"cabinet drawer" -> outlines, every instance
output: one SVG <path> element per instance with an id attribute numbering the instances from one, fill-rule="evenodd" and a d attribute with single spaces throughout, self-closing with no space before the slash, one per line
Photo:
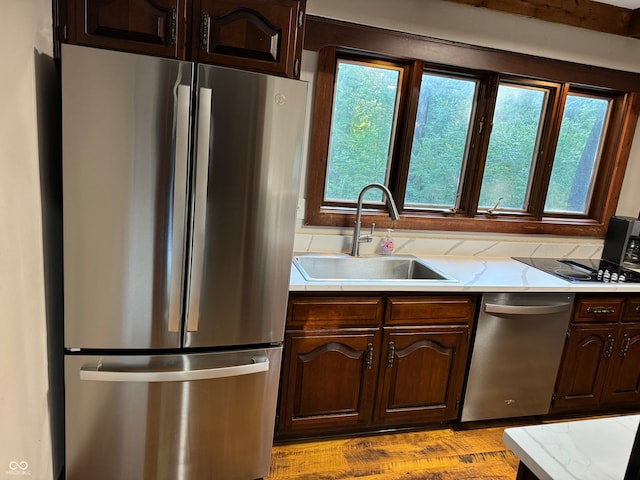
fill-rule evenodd
<path id="1" fill-rule="evenodd" d="M 383 309 L 383 297 L 325 297 L 321 298 L 294 298 L 289 301 L 287 327 L 312 328 L 322 327 L 327 328 L 357 326 L 378 326 L 381 321 Z"/>
<path id="2" fill-rule="evenodd" d="M 434 324 L 471 324 L 475 315 L 476 301 L 476 296 L 429 296 L 427 297 L 390 297 L 388 300 L 385 324 L 390 325 L 402 325 L 409 324 L 413 325 Z"/>
<path id="3" fill-rule="evenodd" d="M 589 297 L 587 298 L 578 298 L 575 305 L 573 321 L 576 322 L 615 322 L 620 318 L 623 308 L 623 303 L 624 299 L 619 297 Z"/>
<path id="4" fill-rule="evenodd" d="M 640 297 L 628 297 L 625 303 L 624 314 L 623 312 L 622 321 L 625 322 L 636 321 L 640 321 Z"/>

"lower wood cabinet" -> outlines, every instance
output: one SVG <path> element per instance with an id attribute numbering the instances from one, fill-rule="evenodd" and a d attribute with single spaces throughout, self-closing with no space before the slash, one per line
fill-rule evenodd
<path id="1" fill-rule="evenodd" d="M 467 358 L 468 328 L 464 326 L 403 328 L 399 327 L 385 328 L 374 424 L 387 426 L 437 422 L 455 419 L 457 415 Z"/>
<path id="2" fill-rule="evenodd" d="M 288 351 L 283 379 L 279 425 L 279 431 L 295 434 L 313 432 L 353 430 L 369 425 L 372 412 L 379 361 L 373 358 L 375 346 L 379 345 L 379 331 L 375 329 L 361 331 L 345 329 L 342 331 L 329 332 L 317 331 L 299 331 L 287 332 L 285 340 L 285 351 Z"/>
<path id="3" fill-rule="evenodd" d="M 552 413 L 574 412 L 581 413 L 591 413 L 618 407 L 640 407 L 640 297 L 630 296 L 580 296 L 576 300 L 572 319 L 568 333 L 552 406 Z"/>
<path id="4" fill-rule="evenodd" d="M 476 297 L 472 295 L 369 297 L 307 297 L 294 296 L 290 299 L 285 344 L 277 436 L 281 438 L 306 437 L 365 431 L 395 427 L 407 427 L 447 421 L 457 418 L 469 349 L 470 332 L 475 314 Z"/>

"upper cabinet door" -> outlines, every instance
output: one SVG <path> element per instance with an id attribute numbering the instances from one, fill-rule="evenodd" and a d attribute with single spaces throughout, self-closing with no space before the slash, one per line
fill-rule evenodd
<path id="1" fill-rule="evenodd" d="M 65 0 L 61 13 L 64 17 L 66 8 L 66 30 L 63 23 L 63 41 L 71 43 L 180 59 L 185 59 L 187 4 L 187 0 Z"/>
<path id="2" fill-rule="evenodd" d="M 254 0 L 250 1 L 228 0 L 194 0 L 192 59 L 200 62 L 224 65 L 295 78 L 299 78 L 306 0 Z"/>

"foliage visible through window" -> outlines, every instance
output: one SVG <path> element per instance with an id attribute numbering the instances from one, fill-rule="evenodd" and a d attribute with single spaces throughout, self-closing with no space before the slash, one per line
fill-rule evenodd
<path id="1" fill-rule="evenodd" d="M 558 142 L 544 211 L 551 212 L 560 212 L 586 214 L 589 204 L 594 182 L 596 169 L 600 154 L 604 129 L 610 108 L 611 100 L 581 95 L 575 95 L 569 94 L 566 100 Z"/>
<path id="2" fill-rule="evenodd" d="M 464 169 L 470 136 L 472 116 L 476 106 L 477 81 L 430 74 L 424 74 L 422 78 L 407 183 L 405 206 L 420 207 L 455 208 L 462 176 Z"/>
<path id="3" fill-rule="evenodd" d="M 542 89 L 515 85 L 501 84 L 498 89 L 493 119 L 493 124 L 483 177 L 479 203 L 479 208 L 491 208 L 497 204 L 504 209 L 525 211 L 529 197 L 532 176 L 540 140 L 541 126 L 543 121 L 548 92 Z"/>
<path id="4" fill-rule="evenodd" d="M 355 200 L 363 186 L 373 182 L 387 184 L 389 166 L 393 144 L 394 129 L 397 116 L 397 105 L 401 79 L 401 69 L 394 67 L 377 66 L 342 60 L 338 64 L 327 174 L 325 200 Z"/>
<path id="5" fill-rule="evenodd" d="M 312 145 L 307 202 L 307 222 L 320 225 L 349 225 L 359 193 L 368 184 L 376 182 L 388 186 L 402 214 L 395 228 L 450 229 L 484 231 L 556 233 L 551 227 L 564 226 L 563 234 L 603 234 L 607 219 L 615 210 L 616 195 L 611 193 L 612 180 L 618 193 L 623 176 L 617 162 L 629 155 L 624 143 L 630 140 L 633 130 L 626 118 L 634 118 L 637 96 L 607 88 L 468 69 L 458 66 L 431 65 L 424 62 L 377 57 L 351 50 L 344 53 L 335 48 L 321 50 L 323 73 L 319 72 L 314 119 L 329 128 L 317 130 Z M 375 215 L 381 225 L 387 222 L 380 192 L 376 189 L 365 201 L 365 216 Z"/>

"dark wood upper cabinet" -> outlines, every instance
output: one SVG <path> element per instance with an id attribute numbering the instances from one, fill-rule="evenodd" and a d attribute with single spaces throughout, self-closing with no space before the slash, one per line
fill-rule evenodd
<path id="1" fill-rule="evenodd" d="M 62 40 L 69 43 L 181 59 L 186 58 L 186 24 L 188 4 L 186 0 L 61 0 L 61 14 Z"/>
<path id="2" fill-rule="evenodd" d="M 194 0 L 194 5 L 192 57 L 196 61 L 226 65 L 243 68 L 250 64 L 254 70 L 267 73 L 280 74 L 299 79 L 304 23 L 305 1 L 295 0 L 255 0 L 242 2 L 235 0 Z"/>
<path id="3" fill-rule="evenodd" d="M 57 0 L 58 29 L 61 42 L 215 64 L 295 78 L 299 78 L 305 15 L 306 0 Z"/>

